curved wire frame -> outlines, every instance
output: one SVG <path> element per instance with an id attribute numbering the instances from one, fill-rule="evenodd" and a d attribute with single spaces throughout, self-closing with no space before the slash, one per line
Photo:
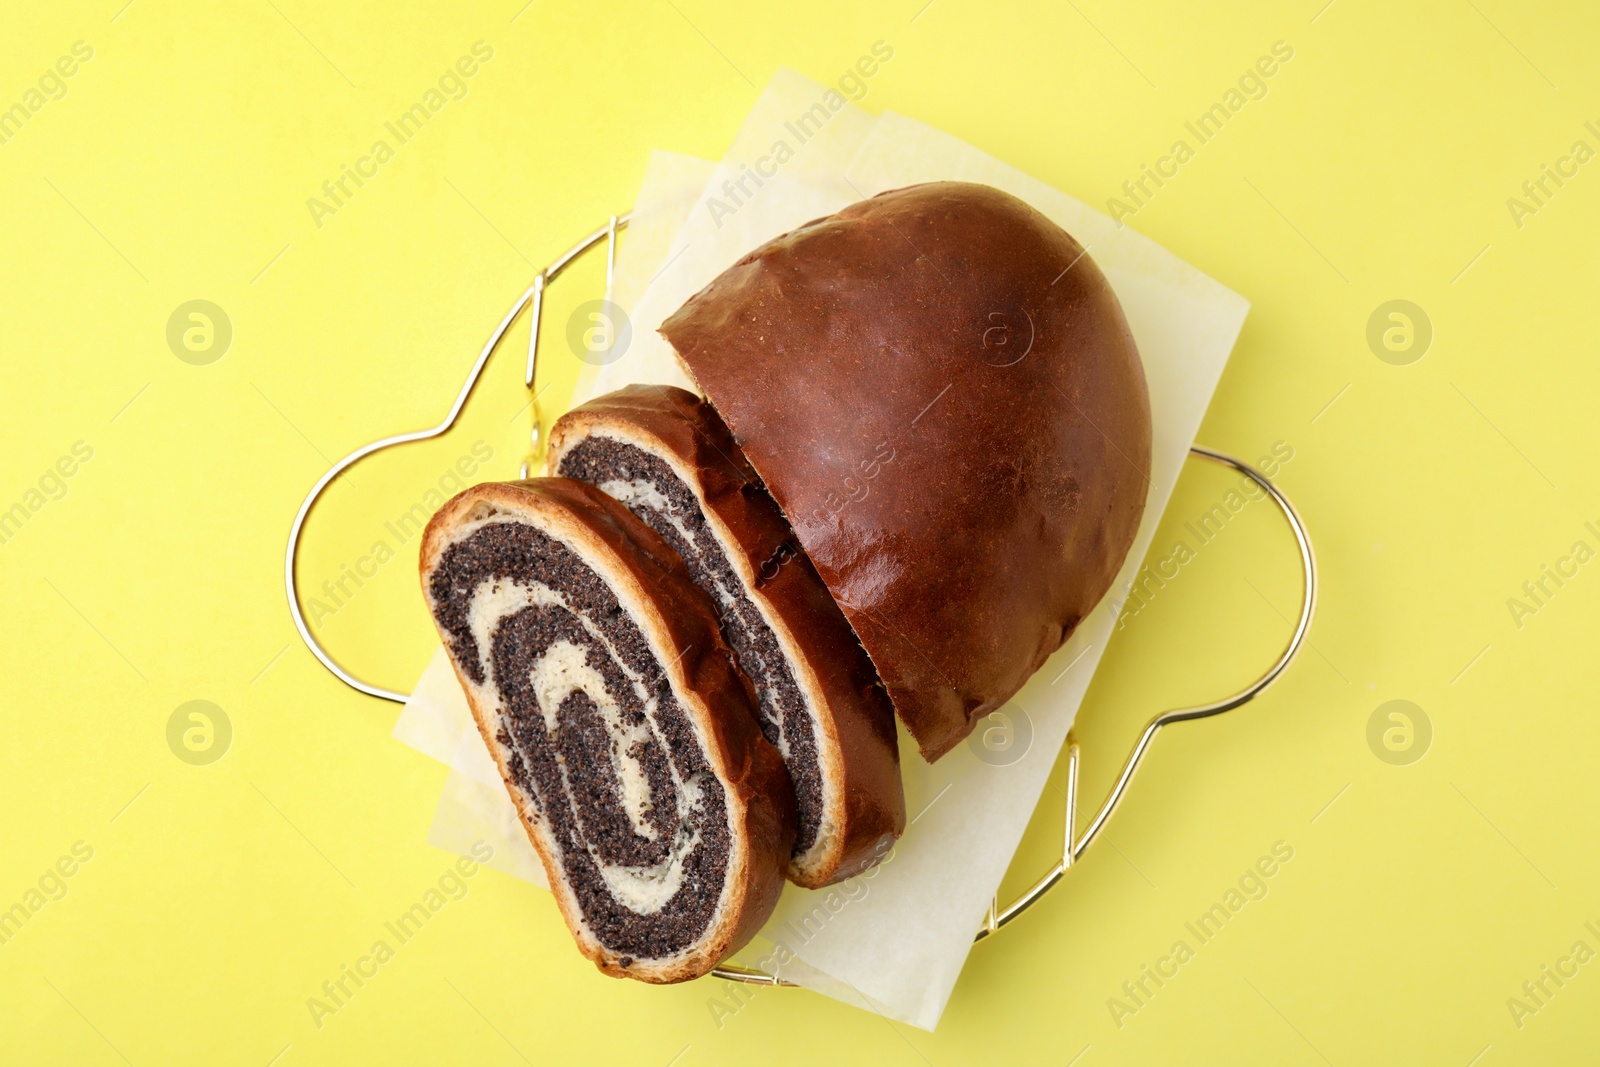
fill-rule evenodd
<path id="1" fill-rule="evenodd" d="M 1164 712 L 1147 722 L 1104 801 L 1081 835 L 1076 836 L 1080 756 L 1077 742 L 1069 731 L 1065 823 L 1062 858 L 1021 895 L 1002 908 L 994 899 L 974 941 L 985 940 L 1043 898 L 1084 854 L 1122 802 L 1156 735 L 1167 725 L 1216 716 L 1246 704 L 1268 689 L 1294 660 L 1305 643 L 1316 603 L 1317 571 L 1311 541 L 1301 518 L 1281 489 L 1248 464 L 1226 453 L 1196 445 L 1189 454 L 1229 467 L 1261 486 L 1279 508 L 1294 536 L 1301 560 L 1303 595 L 1299 616 L 1283 651 L 1265 673 L 1233 695 L 1213 702 Z M 627 213 L 615 216 L 537 274 L 490 335 L 444 420 L 431 429 L 389 436 L 359 448 L 333 465 L 314 485 L 294 518 L 285 557 L 285 584 L 291 613 L 301 638 L 321 663 L 342 682 L 361 693 L 398 703 L 406 702 L 409 695 L 365 682 L 343 667 L 314 637 L 299 604 L 296 571 L 297 556 L 304 525 L 327 486 L 357 462 L 390 447 L 438 437 L 452 428 L 481 378 L 486 365 L 517 316 L 531 304 L 530 342 L 524 382 L 531 391 L 537 362 L 544 289 L 581 254 L 605 239 L 608 246 L 607 287 L 609 291 L 614 269 L 617 234 L 630 221 Z M 778 976 L 733 964 L 714 968 L 711 976 L 744 983 L 777 986 L 795 985 Z M 532 445 L 537 450 L 542 429 L 536 401 L 533 405 Z M 531 458 L 523 463 L 522 476 L 529 476 Z"/>
<path id="2" fill-rule="evenodd" d="M 532 284 L 520 295 L 488 338 L 447 415 L 439 424 L 429 429 L 389 436 L 359 448 L 335 463 L 314 485 L 299 508 L 292 525 L 285 554 L 285 582 L 290 611 L 300 637 L 315 656 L 338 679 L 363 694 L 403 704 L 409 695 L 364 681 L 346 669 L 322 646 L 310 629 L 299 602 L 296 572 L 297 557 L 304 525 L 326 488 L 354 464 L 376 453 L 394 446 L 440 437 L 453 426 L 479 382 L 489 360 L 518 315 L 531 304 L 530 340 L 524 383 L 532 391 L 537 362 L 544 289 L 579 256 L 605 238 L 608 246 L 607 287 L 609 292 L 614 271 L 617 234 L 628 224 L 631 213 L 612 216 L 606 225 L 593 232 L 534 277 Z M 532 405 L 533 426 L 530 444 L 537 450 L 542 429 L 535 395 Z M 522 477 L 530 476 L 530 459 L 523 464 Z"/>

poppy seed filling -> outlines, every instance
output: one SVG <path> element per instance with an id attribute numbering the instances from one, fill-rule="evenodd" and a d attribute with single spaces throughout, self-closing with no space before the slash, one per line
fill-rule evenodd
<path id="1" fill-rule="evenodd" d="M 824 796 L 813 717 L 775 634 L 737 575 L 719 539 L 711 529 L 697 497 L 665 460 L 632 444 L 610 437 L 590 435 L 571 448 L 560 460 L 559 474 L 594 485 L 615 496 L 668 542 L 686 562 L 696 584 L 710 594 L 717 609 L 723 634 L 757 691 L 759 728 L 783 757 L 796 796 L 798 832 L 793 854 L 802 857 L 816 844 L 823 821 Z"/>
<path id="2" fill-rule="evenodd" d="M 431 605 L 458 669 L 478 688 L 505 756 L 511 785 L 546 824 L 554 842 L 559 875 L 572 891 L 585 922 L 603 948 L 625 960 L 666 958 L 691 948 L 705 935 L 724 892 L 731 845 L 724 791 L 645 636 L 606 582 L 567 547 L 525 521 L 490 521 L 446 547 L 428 581 Z M 480 649 L 486 603 L 496 598 L 505 611 L 487 621 L 488 649 Z"/>

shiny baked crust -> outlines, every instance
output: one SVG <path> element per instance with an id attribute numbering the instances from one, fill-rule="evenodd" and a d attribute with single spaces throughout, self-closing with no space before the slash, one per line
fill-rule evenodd
<path id="1" fill-rule="evenodd" d="M 965 738 L 977 720 L 1008 700 L 1106 594 L 1136 534 L 1149 486 L 1151 430 L 1144 371 L 1118 301 L 1100 271 L 1078 242 L 1021 200 L 988 186 L 942 181 L 888 192 L 796 229 L 742 257 L 660 327 L 693 379 L 722 416 L 850 621 L 926 759 L 937 759 Z"/>

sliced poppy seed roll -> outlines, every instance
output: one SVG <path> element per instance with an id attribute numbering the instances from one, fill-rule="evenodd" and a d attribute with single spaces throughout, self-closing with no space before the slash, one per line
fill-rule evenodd
<path id="1" fill-rule="evenodd" d="M 751 690 L 721 637 L 712 605 L 667 543 L 614 500 L 582 482 L 554 478 L 479 485 L 450 500 L 429 523 L 422 548 L 421 575 L 426 598 L 479 727 L 546 869 L 554 895 L 580 950 L 608 974 L 661 983 L 697 978 L 747 942 L 771 914 L 781 890 L 796 830 L 792 793 L 779 756 L 757 727 Z"/>
<path id="2" fill-rule="evenodd" d="M 578 407 L 559 420 L 552 432 L 549 471 L 593 484 L 622 502 L 677 550 L 720 613 L 723 632 L 756 690 L 761 730 L 783 756 L 795 793 L 800 826 L 788 877 L 811 889 L 850 877 L 878 862 L 904 829 L 906 820 L 892 705 L 844 615 L 797 542 L 786 521 L 715 411 L 689 391 L 666 386 L 631 386 Z"/>

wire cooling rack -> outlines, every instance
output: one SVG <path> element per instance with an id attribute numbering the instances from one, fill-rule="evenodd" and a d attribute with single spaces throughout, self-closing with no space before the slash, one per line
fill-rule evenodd
<path id="1" fill-rule="evenodd" d="M 1274 483 L 1239 458 L 1196 444 L 1189 454 L 1232 469 L 1260 486 L 1280 510 L 1295 541 L 1301 564 L 1303 595 L 1299 614 L 1286 645 L 1271 666 L 1251 684 L 1224 699 L 1158 714 L 1145 725 L 1106 798 L 1081 834 L 1077 834 L 1080 751 L 1072 732 L 1068 733 L 1065 826 L 1061 858 L 1018 897 L 1002 907 L 996 897 L 974 939 L 980 942 L 998 932 L 1046 895 L 1084 854 L 1119 806 L 1158 733 L 1168 725 L 1211 717 L 1233 710 L 1255 699 L 1278 679 L 1303 648 L 1316 605 L 1317 573 L 1313 548 L 1304 523 L 1290 501 Z M 294 517 L 285 554 L 285 583 L 289 608 L 300 637 L 315 656 L 338 679 L 363 694 L 403 704 L 409 695 L 366 682 L 342 666 L 315 638 L 300 606 L 296 569 L 299 547 L 306 521 L 327 487 L 357 462 L 390 447 L 440 437 L 454 425 L 511 325 L 530 306 L 530 336 L 524 380 L 531 395 L 537 363 L 544 291 L 575 259 L 604 240 L 607 248 L 607 291 L 613 279 L 618 234 L 630 221 L 627 213 L 612 217 L 535 276 L 488 337 L 446 417 L 433 428 L 384 437 L 350 453 L 327 470 L 313 486 Z M 794 985 L 775 975 L 728 964 L 714 969 L 711 976 L 739 982 L 778 986 Z M 543 448 L 543 426 L 536 395 L 530 404 L 532 416 L 529 451 L 521 466 L 521 477 L 529 477 Z"/>

